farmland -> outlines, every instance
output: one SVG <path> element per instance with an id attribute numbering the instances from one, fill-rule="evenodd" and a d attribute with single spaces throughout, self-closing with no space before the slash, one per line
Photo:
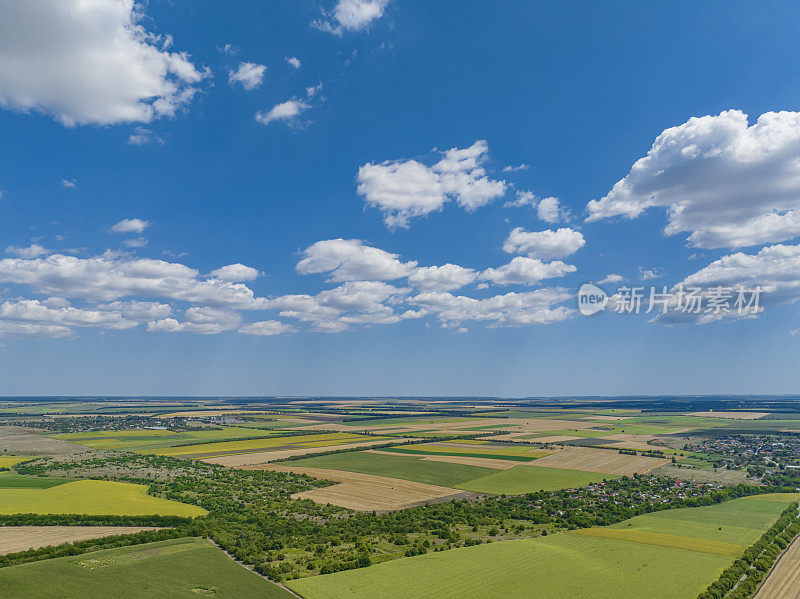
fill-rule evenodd
<path id="1" fill-rule="evenodd" d="M 80 480 L 46 488 L 0 488 L 0 514 L 34 513 L 39 514 L 80 514 L 103 515 L 153 515 L 199 516 L 205 514 L 205 510 L 194 506 L 147 495 L 147 487 L 129 483 L 89 480 Z"/>
<path id="2" fill-rule="evenodd" d="M 66 599 L 90 599 L 117 596 L 133 599 L 164 597 L 187 598 L 209 596 L 225 599 L 289 599 L 291 594 L 237 564 L 208 541 L 197 539 L 179 539 L 123 548 L 99 551 L 91 554 L 53 559 L 0 569 L 0 581 L 4 599 L 48 599 L 55 597 Z"/>
<path id="3" fill-rule="evenodd" d="M 145 530 L 156 530 L 152 527 L 118 526 L 3 526 L 0 541 L 0 555 L 36 548 L 114 535 L 129 534 Z"/>
<path id="4" fill-rule="evenodd" d="M 361 451 L 315 457 L 289 462 L 293 466 L 333 469 L 402 479 L 429 484 L 449 487 L 490 474 L 495 470 L 488 468 L 458 464 L 452 464 L 423 460 L 421 456 L 394 455 Z"/>
<path id="5" fill-rule="evenodd" d="M 796 539 L 789 547 L 771 571 L 754 597 L 754 599 L 796 599 L 800 594 L 800 568 L 796 567 L 800 559 L 800 543 Z"/>
<path id="6" fill-rule="evenodd" d="M 770 501 L 747 498 L 707 507 L 672 510 L 631 519 L 609 528 L 620 533 L 639 531 L 648 534 L 606 535 L 595 533 L 608 528 L 588 529 L 544 537 L 495 543 L 388 562 L 369 568 L 292 581 L 287 585 L 309 599 L 382 598 L 476 598 L 492 596 L 535 596 L 543 599 L 586 596 L 586 589 L 591 589 L 591 597 L 601 599 L 649 599 L 653 597 L 694 599 L 744 547 L 731 540 L 751 542 L 773 522 L 794 496 L 787 495 Z M 746 526 L 735 526 L 743 515 Z M 744 529 L 732 531 L 728 527 Z"/>

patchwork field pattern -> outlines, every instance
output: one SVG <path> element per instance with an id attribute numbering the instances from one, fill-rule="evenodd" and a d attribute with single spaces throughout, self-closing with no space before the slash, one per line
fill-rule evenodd
<path id="1" fill-rule="evenodd" d="M 90 539 L 122 534 L 129 534 L 147 530 L 157 530 L 157 527 L 100 526 L 4 526 L 0 538 L 0 554 L 12 553 L 36 548 L 56 545 Z"/>
<path id="2" fill-rule="evenodd" d="M 468 495 L 461 490 L 388 477 L 334 470 L 275 465 L 264 466 L 270 470 L 302 473 L 319 478 L 333 480 L 341 484 L 310 490 L 295 494 L 291 497 L 309 499 L 322 504 L 328 503 L 360 511 L 387 510 L 395 510 L 422 504 L 426 502 L 447 498 L 459 499 Z"/>
<path id="3" fill-rule="evenodd" d="M 86 479 L 67 483 L 45 489 L 27 488 L 0 488 L 0 514 L 17 514 L 21 513 L 54 514 L 119 515 L 170 515 L 194 517 L 203 515 L 207 512 L 199 507 L 147 495 L 147 487 L 135 484 Z"/>
<path id="4" fill-rule="evenodd" d="M 360 451 L 314 457 L 290 462 L 291 467 L 297 466 L 338 470 L 395 478 L 444 487 L 453 487 L 461 483 L 491 474 L 495 469 L 469 465 L 437 462 L 422 460 L 423 456 L 403 455 Z"/>
<path id="5" fill-rule="evenodd" d="M 440 599 L 499 597 L 550 599 L 586 597 L 589 588 L 593 599 L 695 599 L 732 561 L 734 556 L 718 554 L 721 548 L 739 541 L 749 544 L 761 534 L 796 496 L 791 494 L 765 501 L 747 498 L 707 507 L 658 512 L 615 525 L 612 529 L 622 532 L 647 531 L 655 534 L 628 535 L 629 539 L 603 537 L 583 531 L 562 533 L 545 537 L 488 544 L 390 561 L 366 568 L 290 581 L 287 585 L 309 599 Z M 666 542 L 670 536 L 681 537 L 681 541 Z"/>
<path id="6" fill-rule="evenodd" d="M 154 597 L 214 597 L 218 599 L 292 599 L 292 594 L 237 564 L 208 541 L 199 539 L 179 539 L 94 552 L 82 555 L 40 561 L 0 569 L 0 583 L 4 599 L 104 599 L 115 596 L 123 596 L 127 599 L 148 599 Z"/>

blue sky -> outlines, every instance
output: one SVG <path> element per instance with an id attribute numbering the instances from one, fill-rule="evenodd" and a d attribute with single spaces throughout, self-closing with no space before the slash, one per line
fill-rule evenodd
<path id="1" fill-rule="evenodd" d="M 795 31 L 800 8 L 789 4 L 716 3 L 437 3 L 400 0 L 331 0 L 327 2 L 97 2 L 82 11 L 68 1 L 50 5 L 11 0 L 0 7 L 0 322 L 0 394 L 447 395 L 517 396 L 595 394 L 796 393 L 800 286 L 800 79 Z M 577 287 L 592 280 L 612 295 L 621 286 L 763 287 L 762 311 L 748 315 L 653 317 L 606 312 L 587 318 L 576 312 Z"/>

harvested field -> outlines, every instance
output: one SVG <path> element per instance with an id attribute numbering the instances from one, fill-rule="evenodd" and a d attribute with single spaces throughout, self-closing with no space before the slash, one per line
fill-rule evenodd
<path id="1" fill-rule="evenodd" d="M 342 433 L 328 433 L 294 436 L 283 436 L 277 435 L 267 436 L 257 439 L 225 441 L 167 448 L 153 451 L 161 455 L 202 458 L 245 453 L 253 453 L 271 450 L 307 448 L 317 452 L 321 448 L 329 448 L 333 449 L 350 445 L 355 442 L 368 442 L 374 444 L 383 441 L 395 441 L 384 437 L 369 437 L 361 435 Z"/>
<path id="2" fill-rule="evenodd" d="M 473 495 L 460 490 L 393 478 L 327 469 L 284 466 L 271 464 L 262 468 L 276 471 L 301 473 L 318 478 L 333 480 L 341 483 L 333 486 L 306 491 L 292 495 L 292 497 L 309 499 L 322 504 L 329 503 L 351 509 L 363 511 L 381 510 L 381 511 L 402 509 L 434 500 L 449 499 L 458 499 Z M 261 468 L 244 468 L 248 469 L 263 469 Z"/>
<path id="3" fill-rule="evenodd" d="M 60 544 L 115 535 L 134 533 L 147 530 L 157 530 L 158 527 L 101 526 L 5 526 L 0 529 L 0 555 Z"/>
<path id="4" fill-rule="evenodd" d="M 282 458 L 317 453 L 325 450 L 315 447 L 307 447 L 303 448 L 241 453 L 214 457 L 204 458 L 203 461 L 233 467 L 237 467 L 262 464 Z M 335 449 L 346 449 L 372 446 L 380 443 L 380 440 L 376 440 L 357 443 L 352 443 L 336 446 Z M 405 438 L 392 439 L 392 442 L 400 442 L 412 440 Z"/>
<path id="5" fill-rule="evenodd" d="M 707 411 L 703 412 L 693 412 L 685 414 L 691 416 L 703 417 L 720 418 L 743 420 L 753 420 L 761 418 L 770 414 L 769 412 L 752 412 L 730 411 Z"/>
<path id="6" fill-rule="evenodd" d="M 28 429 L 21 427 L 0 427 L 0 452 L 34 455 L 52 455 L 77 453 L 87 451 L 87 448 L 40 434 L 48 432 L 35 429 Z"/>
<path id="7" fill-rule="evenodd" d="M 542 467 L 549 467 L 624 475 L 631 475 L 635 473 L 646 473 L 658 467 L 670 463 L 667 459 L 620 454 L 613 450 L 574 447 L 565 449 L 551 455 L 536 460 L 536 465 Z"/>
<path id="8" fill-rule="evenodd" d="M 800 551 L 800 541 L 796 538 L 782 555 L 769 573 L 756 593 L 753 599 L 795 599 L 800 596 Z"/>

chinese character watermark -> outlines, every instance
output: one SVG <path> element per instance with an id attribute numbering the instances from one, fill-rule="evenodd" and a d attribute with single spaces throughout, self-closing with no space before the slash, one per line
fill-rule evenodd
<path id="1" fill-rule="evenodd" d="M 717 286 L 705 288 L 693 286 L 686 286 L 682 283 L 676 287 L 669 289 L 665 286 L 659 287 L 619 287 L 616 293 L 609 297 L 601 288 L 591 284 L 586 284 L 581 287 L 578 294 L 578 307 L 581 314 L 588 316 L 604 310 L 608 304 L 610 311 L 622 314 L 632 314 L 647 313 L 666 314 L 670 312 L 708 315 L 714 317 L 725 315 L 749 316 L 759 313 L 762 290 L 760 286 L 749 288 L 740 285 L 736 287 Z"/>

